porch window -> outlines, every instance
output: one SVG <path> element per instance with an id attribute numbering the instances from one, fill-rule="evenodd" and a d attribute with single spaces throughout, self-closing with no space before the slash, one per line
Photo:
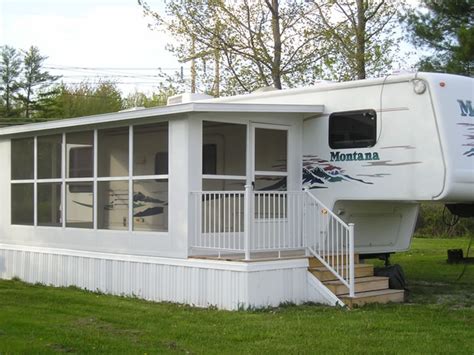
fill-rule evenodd
<path id="1" fill-rule="evenodd" d="M 11 184 L 11 224 L 28 225 L 34 225 L 34 187 L 33 183 L 20 183 L 16 184 Z"/>
<path id="2" fill-rule="evenodd" d="M 98 153 L 98 177 L 128 177 L 129 166 L 129 126 L 125 127 L 115 128 L 98 131 L 98 145 L 97 149 Z"/>
<path id="3" fill-rule="evenodd" d="M 247 134 L 247 126 L 242 124 L 208 121 L 203 122 L 202 153 L 203 157 L 202 164 L 202 173 L 204 178 L 217 178 L 216 175 L 220 178 L 233 178 L 238 177 L 244 181 L 246 178 L 246 156 Z"/>
<path id="4" fill-rule="evenodd" d="M 66 227 L 81 228 L 93 228 L 93 182 L 68 182 L 66 185 Z M 85 191 L 83 192 L 77 192 L 79 191 Z"/>
<path id="5" fill-rule="evenodd" d="M 94 142 L 93 131 L 86 132 L 70 133 L 66 134 L 67 178 L 93 178 L 93 168 L 94 158 L 93 154 Z"/>
<path id="6" fill-rule="evenodd" d="M 38 167 L 38 179 L 44 179 L 61 178 L 61 165 L 62 157 L 61 159 L 62 139 L 62 135 L 58 134 L 59 135 L 44 136 L 38 137 L 37 140 L 38 159 L 37 163 Z"/>
<path id="7" fill-rule="evenodd" d="M 38 219 L 37 224 L 41 226 L 54 226 L 58 227 L 61 226 L 61 183 L 56 182 L 54 183 L 38 183 L 37 188 L 37 197 Z"/>
<path id="8" fill-rule="evenodd" d="M 22 139 L 15 139 L 11 141 L 11 178 L 12 182 L 11 189 L 11 224 L 34 225 L 34 138 L 24 138 Z"/>
<path id="9" fill-rule="evenodd" d="M 65 223 L 66 227 L 82 228 L 93 228 L 94 204 L 93 205 L 94 193 L 93 177 L 94 175 L 94 131 L 86 131 L 82 132 L 66 133 L 66 173 L 65 186 L 66 190 L 65 197 L 65 207 L 66 211 L 65 218 Z"/>
<path id="10" fill-rule="evenodd" d="M 166 232 L 168 229 L 168 180 L 164 179 L 146 179 L 142 180 L 134 180 L 133 185 L 133 230 L 138 231 L 157 231 Z"/>
<path id="11" fill-rule="evenodd" d="M 129 185 L 128 180 L 121 180 L 117 181 L 113 180 L 114 181 L 99 181 L 97 186 L 98 212 L 98 217 L 97 228 L 101 229 L 128 230 L 129 189 Z"/>
<path id="12" fill-rule="evenodd" d="M 34 138 L 25 138 L 23 139 L 15 139 L 11 141 L 11 180 L 24 180 L 28 179 L 32 180 L 34 177 Z"/>
<path id="13" fill-rule="evenodd" d="M 129 202 L 129 132 L 130 128 L 127 126 L 122 127 L 98 130 L 97 135 L 97 198 L 97 229 L 128 230 L 129 217 L 128 212 Z"/>
<path id="14" fill-rule="evenodd" d="M 133 230 L 138 231 L 157 231 L 164 232 L 168 231 L 168 202 L 169 198 L 168 185 L 169 158 L 168 139 L 168 122 L 154 123 L 156 124 L 133 126 L 133 204 L 132 208 L 133 222 Z"/>

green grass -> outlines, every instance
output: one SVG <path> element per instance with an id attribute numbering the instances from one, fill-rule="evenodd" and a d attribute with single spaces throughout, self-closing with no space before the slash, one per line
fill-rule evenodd
<path id="1" fill-rule="evenodd" d="M 455 281 L 464 266 L 446 264 L 446 249 L 467 247 L 468 239 L 415 239 L 410 251 L 393 257 L 392 261 L 402 265 L 409 281 L 410 294 L 408 303 L 399 305 L 372 305 L 350 311 L 317 305 L 287 306 L 269 310 L 232 312 L 195 308 L 164 303 L 155 303 L 91 293 L 72 288 L 56 288 L 25 284 L 20 281 L 0 281 L 0 353 L 41 353 L 60 352 L 83 353 L 97 352 L 106 353 L 201 353 L 210 354 L 233 353 L 375 353 L 398 354 L 458 353 L 474 354 L 474 265 L 469 265 L 461 281 Z"/>

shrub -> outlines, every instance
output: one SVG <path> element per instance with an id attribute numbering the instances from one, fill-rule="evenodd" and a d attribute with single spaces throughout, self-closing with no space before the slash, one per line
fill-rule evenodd
<path id="1" fill-rule="evenodd" d="M 420 207 L 420 211 L 416 225 L 415 234 L 419 235 L 434 236 L 438 237 L 442 236 L 446 236 L 450 237 L 472 235 L 474 234 L 474 217 L 466 218 L 460 218 L 456 224 L 452 225 L 454 219 L 449 210 L 445 209 L 443 204 L 435 203 L 422 203 Z"/>

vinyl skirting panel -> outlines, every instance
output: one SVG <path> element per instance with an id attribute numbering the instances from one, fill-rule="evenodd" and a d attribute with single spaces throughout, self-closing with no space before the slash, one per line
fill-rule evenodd
<path id="1" fill-rule="evenodd" d="M 214 307 L 231 310 L 273 307 L 283 303 L 291 303 L 300 304 L 308 301 L 331 304 L 330 300 L 321 297 L 322 292 L 314 292 L 314 285 L 308 283 L 308 259 L 283 260 L 247 263 L 209 260 L 164 258 L 129 255 L 100 253 L 72 250 L 34 247 L 6 244 L 0 244 L 0 279 L 10 279 L 16 276 L 27 283 L 38 283 L 59 287 L 76 286 L 83 289 L 115 295 L 130 296 L 153 301 L 165 301 L 202 307 Z"/>

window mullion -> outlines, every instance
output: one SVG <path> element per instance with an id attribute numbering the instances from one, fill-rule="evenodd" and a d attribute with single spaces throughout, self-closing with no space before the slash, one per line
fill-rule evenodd
<path id="1" fill-rule="evenodd" d="M 97 198 L 98 192 L 97 176 L 98 174 L 98 160 L 97 162 L 98 154 L 98 130 L 94 128 L 93 143 L 93 229 L 97 231 L 98 223 L 98 196 Z"/>
<path id="2" fill-rule="evenodd" d="M 37 213 L 38 211 L 37 204 L 37 189 L 38 191 L 37 184 L 37 175 L 38 177 L 37 170 L 37 159 L 38 161 L 37 152 L 38 152 L 37 145 L 37 136 L 34 137 L 34 140 L 33 151 L 34 149 L 33 158 L 34 165 L 33 170 L 34 168 L 33 174 L 34 178 L 33 195 L 33 206 L 34 220 L 33 224 L 36 228 L 37 225 L 38 219 Z"/>
<path id="3" fill-rule="evenodd" d="M 133 229 L 133 172 L 133 160 L 134 150 L 133 141 L 134 143 L 133 136 L 133 125 L 130 125 L 129 128 L 129 166 L 128 185 L 129 191 L 128 200 L 129 204 L 128 213 L 128 230 L 131 232 Z"/>
<path id="4" fill-rule="evenodd" d="M 62 181 L 61 190 L 62 194 L 61 199 L 62 209 L 61 213 L 62 223 L 62 228 L 66 228 L 66 171 L 67 173 L 66 166 L 66 133 L 62 133 L 62 138 L 61 161 L 61 173 Z"/>

